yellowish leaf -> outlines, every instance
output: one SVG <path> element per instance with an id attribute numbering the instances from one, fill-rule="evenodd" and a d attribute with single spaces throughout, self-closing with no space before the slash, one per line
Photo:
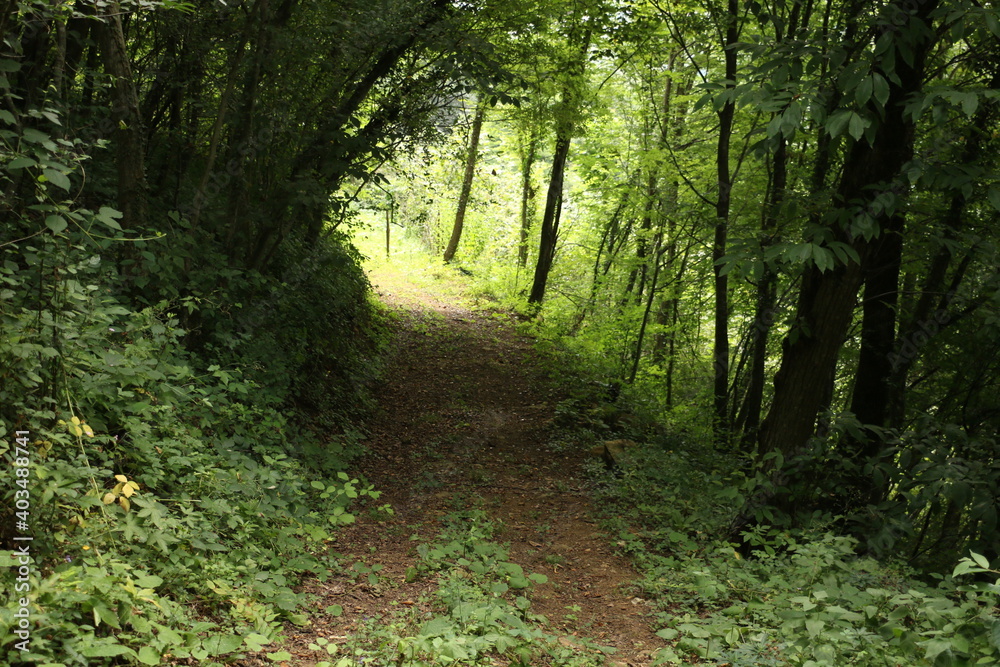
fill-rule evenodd
<path id="1" fill-rule="evenodd" d="M 130 501 L 125 497 L 120 497 L 118 500 L 121 507 L 127 512 L 130 510 Z"/>
<path id="2" fill-rule="evenodd" d="M 73 416 L 71 420 L 72 424 L 78 426 L 82 423 L 80 419 L 78 417 L 74 416 Z"/>
<path id="3" fill-rule="evenodd" d="M 125 484 L 122 489 L 122 494 L 125 498 L 129 498 L 135 493 L 135 489 L 129 484 Z"/>
<path id="4" fill-rule="evenodd" d="M 120 474 L 116 474 L 118 475 L 115 475 L 115 479 L 120 482 L 125 483 L 129 480 L 126 476 Z"/>
<path id="5" fill-rule="evenodd" d="M 103 496 L 102 501 L 105 504 L 110 504 L 114 502 L 116 498 L 116 494 L 109 492 Z"/>
<path id="6" fill-rule="evenodd" d="M 83 436 L 83 431 L 80 427 L 75 424 L 71 424 L 69 427 L 70 431 L 73 435 L 79 436 Z"/>

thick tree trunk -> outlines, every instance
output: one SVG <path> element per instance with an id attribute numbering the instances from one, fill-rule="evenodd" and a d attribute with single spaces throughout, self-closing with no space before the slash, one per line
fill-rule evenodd
<path id="1" fill-rule="evenodd" d="M 475 174 L 475 168 L 478 156 L 478 148 L 485 112 L 485 103 L 481 100 L 477 105 L 470 131 L 469 143 L 462 185 L 457 205 L 454 223 L 450 239 L 443 255 L 443 260 L 448 263 L 454 258 L 462 235 L 466 210 L 471 193 L 471 189 Z"/>
<path id="2" fill-rule="evenodd" d="M 795 326 L 783 342 L 782 362 L 774 381 L 774 401 L 760 431 L 760 452 L 782 452 L 786 458 L 802 449 L 813 433 L 816 419 L 828 387 L 832 384 L 839 354 L 852 319 L 858 290 L 875 253 L 871 243 L 862 235 L 853 235 L 834 217 L 832 222 L 834 238 L 853 247 L 860 259 L 824 272 L 814 265 L 806 271 L 800 293 Z M 911 23 L 903 28 L 907 35 L 897 38 L 910 42 L 904 47 L 911 51 L 912 58 L 897 57 L 892 75 L 886 77 L 890 82 L 890 95 L 885 107 L 885 118 L 880 124 L 872 144 L 860 139 L 853 144 L 846 159 L 835 201 L 837 207 L 852 217 L 870 214 L 872 202 L 879 193 L 872 186 L 880 184 L 885 192 L 887 183 L 897 178 L 902 167 L 912 156 L 914 133 L 912 118 L 904 111 L 907 98 L 921 89 L 924 61 L 934 35 L 914 23 L 925 22 L 937 4 L 937 0 L 906 1 L 916 7 L 911 15 L 897 2 L 900 13 Z M 875 218 L 885 234 L 888 220 Z"/>
<path id="3" fill-rule="evenodd" d="M 104 67 L 112 80 L 112 120 L 116 125 L 115 138 L 117 153 L 118 203 L 122 213 L 122 226 L 126 228 L 142 227 L 147 219 L 148 195 L 145 173 L 145 156 L 143 124 L 139 111 L 139 102 L 121 22 L 122 11 L 118 0 L 113 0 L 109 5 L 107 15 L 98 28 Z"/>

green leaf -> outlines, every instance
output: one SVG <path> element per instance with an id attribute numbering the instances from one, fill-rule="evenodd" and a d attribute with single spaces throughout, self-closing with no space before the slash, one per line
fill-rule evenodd
<path id="1" fill-rule="evenodd" d="M 827 132 L 833 137 L 837 137 L 844 133 L 848 123 L 855 114 L 852 111 L 842 110 L 830 116 L 827 120 L 825 126 Z"/>
<path id="2" fill-rule="evenodd" d="M 261 651 L 264 646 L 270 644 L 271 642 L 267 637 L 258 633 L 251 633 L 244 638 L 245 644 L 250 651 L 257 652 Z"/>
<path id="3" fill-rule="evenodd" d="M 0 110 L 0 119 L 12 125 L 16 125 L 16 120 L 13 114 L 6 110 Z"/>
<path id="4" fill-rule="evenodd" d="M 860 82 L 855 91 L 855 100 L 859 106 L 864 106 L 871 98 L 873 90 L 873 80 L 872 76 L 865 76 Z"/>
<path id="5" fill-rule="evenodd" d="M 49 141 L 50 139 L 49 135 L 32 128 L 27 128 L 23 130 L 22 135 L 25 141 L 32 143 L 43 143 Z"/>
<path id="6" fill-rule="evenodd" d="M 809 634 L 810 638 L 814 638 L 821 633 L 825 625 L 824 621 L 817 619 L 809 619 L 804 623 Z"/>
<path id="7" fill-rule="evenodd" d="M 812 247 L 812 255 L 816 265 L 819 270 L 824 273 L 834 267 L 834 261 L 832 252 L 818 245 L 813 244 Z"/>
<path id="8" fill-rule="evenodd" d="M 334 617 L 338 617 L 342 615 L 343 611 L 343 606 L 335 604 L 333 605 L 327 606 L 325 610 L 327 614 Z"/>
<path id="9" fill-rule="evenodd" d="M 985 569 L 989 569 L 990 565 L 989 560 L 981 554 L 974 552 L 970 552 L 973 559 L 979 566 Z"/>
<path id="10" fill-rule="evenodd" d="M 59 234 L 67 228 L 68 224 L 66 220 L 61 215 L 49 215 L 45 221 L 45 225 L 55 234 Z"/>
<path id="11" fill-rule="evenodd" d="M 309 617 L 305 614 L 290 614 L 288 617 L 289 620 L 296 625 L 303 627 L 310 625 Z"/>
<path id="12" fill-rule="evenodd" d="M 122 655 L 135 655 L 133 650 L 120 644 L 114 643 L 105 643 L 86 647 L 80 650 L 80 655 L 87 657 L 114 657 Z"/>
<path id="13" fill-rule="evenodd" d="M 873 93 L 876 100 L 879 105 L 884 108 L 890 96 L 890 88 L 888 83 L 886 80 L 881 74 L 876 73 L 872 75 L 873 85 Z"/>
<path id="14" fill-rule="evenodd" d="M 856 113 L 851 111 L 848 127 L 849 134 L 857 141 L 864 135 L 864 131 L 868 124 L 868 121 Z"/>
<path id="15" fill-rule="evenodd" d="M 925 647 L 925 658 L 928 663 L 933 664 L 935 659 L 939 655 L 944 652 L 950 650 L 952 644 L 946 640 L 932 639 L 919 643 Z"/>
<path id="16" fill-rule="evenodd" d="M 202 646 L 212 655 L 219 655 L 235 651 L 242 647 L 243 643 L 243 638 L 237 635 L 224 634 L 220 635 L 214 635 L 207 638 L 202 642 Z"/>
<path id="17" fill-rule="evenodd" d="M 144 646 L 138 652 L 138 660 L 142 663 L 148 665 L 159 665 L 161 657 L 158 651 L 149 646 Z"/>
<path id="18" fill-rule="evenodd" d="M 68 192 L 71 186 L 69 178 L 61 172 L 53 169 L 44 169 L 43 173 L 50 183 Z"/>
<path id="19" fill-rule="evenodd" d="M 115 209 L 105 206 L 101 206 L 97 215 L 97 219 L 107 226 L 115 230 L 120 231 L 122 230 L 121 226 L 116 220 L 117 218 L 121 218 L 123 214 Z"/>
<path id="20" fill-rule="evenodd" d="M 0 72 L 17 72 L 20 68 L 20 64 L 18 61 L 8 58 L 0 58 Z"/>
<path id="21" fill-rule="evenodd" d="M 674 639 L 679 635 L 679 630 L 672 628 L 664 628 L 656 632 L 657 636 L 668 641 Z"/>
<path id="22" fill-rule="evenodd" d="M 453 627 L 449 618 L 439 617 L 429 620 L 421 629 L 420 634 L 427 636 L 436 636 L 445 634 Z"/>
<path id="23" fill-rule="evenodd" d="M 180 634 L 179 634 L 169 627 L 157 623 L 155 626 L 157 629 L 157 635 L 162 642 L 167 644 L 180 645 L 184 644 L 184 641 Z"/>
<path id="24" fill-rule="evenodd" d="M 969 92 L 962 95 L 961 102 L 960 102 L 964 113 L 970 117 L 974 115 L 979 105 L 979 99 L 976 93 Z"/>
<path id="25" fill-rule="evenodd" d="M 114 613 L 103 604 L 98 604 L 93 607 L 93 613 L 95 621 L 95 625 L 99 625 L 100 621 L 102 621 L 109 626 L 118 629 L 122 629 L 116 614 Z"/>
<path id="26" fill-rule="evenodd" d="M 146 575 L 135 578 L 134 583 L 141 588 L 155 588 L 163 584 L 163 579 L 155 575 Z"/>
<path id="27" fill-rule="evenodd" d="M 285 651 L 278 651 L 278 652 L 266 654 L 268 659 L 274 662 L 287 661 L 292 659 L 293 657 L 289 652 Z"/>
<path id="28" fill-rule="evenodd" d="M 986 23 L 988 28 L 996 37 L 1000 37 L 1000 21 L 997 17 L 995 13 L 991 12 L 987 12 L 985 15 L 986 19 Z"/>
<path id="29" fill-rule="evenodd" d="M 29 167 L 37 166 L 37 161 L 31 158 L 23 156 L 12 159 L 7 165 L 8 170 L 14 170 Z"/>
<path id="30" fill-rule="evenodd" d="M 988 197 L 990 202 L 997 211 L 1000 211 L 1000 188 L 993 186 L 988 190 Z"/>

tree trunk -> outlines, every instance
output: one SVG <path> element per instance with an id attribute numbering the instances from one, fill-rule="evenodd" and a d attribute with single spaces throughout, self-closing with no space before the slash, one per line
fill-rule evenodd
<path id="1" fill-rule="evenodd" d="M 520 218 L 520 234 L 518 250 L 518 266 L 522 268 L 526 267 L 528 256 L 528 246 L 531 223 L 534 215 L 534 205 L 535 189 L 532 184 L 531 174 L 536 156 L 538 138 L 534 128 L 530 128 L 527 143 L 523 148 L 521 160 L 521 195 Z"/>
<path id="2" fill-rule="evenodd" d="M 478 156 L 478 146 L 485 113 L 485 104 L 481 99 L 476 108 L 470 132 L 468 149 L 463 180 L 460 195 L 458 200 L 454 223 L 450 239 L 443 255 L 444 262 L 450 262 L 455 256 L 462 234 L 465 214 L 475 174 L 475 168 Z"/>
<path id="3" fill-rule="evenodd" d="M 853 247 L 860 259 L 824 272 L 814 265 L 806 270 L 800 292 L 796 323 L 784 341 L 781 365 L 774 379 L 774 402 L 761 428 L 759 440 L 761 453 L 782 452 L 786 459 L 803 448 L 813 433 L 817 415 L 823 403 L 826 388 L 832 384 L 839 353 L 852 320 L 858 290 L 875 253 L 872 244 L 861 234 L 854 235 L 834 218 L 831 222 L 834 238 Z M 924 31 L 923 24 L 937 4 L 937 0 L 905 1 L 916 6 L 912 15 L 898 2 L 894 3 L 909 22 L 907 34 L 896 39 L 906 39 L 913 58 L 897 57 L 893 72 L 883 72 L 890 83 L 890 95 L 884 110 L 885 116 L 870 146 L 864 139 L 854 142 L 847 156 L 834 204 L 852 218 L 873 211 L 870 204 L 878 194 L 872 186 L 896 179 L 902 167 L 912 157 L 914 134 L 913 119 L 904 111 L 907 98 L 921 89 L 924 63 L 934 33 Z"/>
<path id="4" fill-rule="evenodd" d="M 720 123 L 716 154 L 717 188 L 716 217 L 712 250 L 715 295 L 714 299 L 713 402 L 714 412 L 713 429 L 716 441 L 721 442 L 727 438 L 729 429 L 727 414 L 729 365 L 729 346 L 728 331 L 729 319 L 728 276 L 722 273 L 720 261 L 726 254 L 728 228 L 731 200 L 732 176 L 729 163 L 731 138 L 735 111 L 735 100 L 732 95 L 737 73 L 737 58 L 736 45 L 739 39 L 739 4 L 737 0 L 728 0 L 725 37 L 725 86 L 730 95 L 718 113 Z"/>
<path id="5" fill-rule="evenodd" d="M 578 60 L 572 63 L 569 78 L 565 83 L 562 95 L 562 117 L 557 122 L 555 149 L 553 153 L 552 167 L 540 234 L 539 250 L 532 285 L 527 303 L 537 306 L 543 301 L 558 239 L 558 230 L 561 211 L 564 176 L 573 133 L 575 128 L 574 118 L 578 112 L 579 96 L 574 87 L 581 82 L 572 80 L 581 78 L 585 70 L 587 52 L 589 48 L 591 32 L 589 28 L 584 30 L 583 37 L 578 45 Z"/>
<path id="6" fill-rule="evenodd" d="M 859 359 L 854 378 L 852 400 L 850 409 L 862 425 L 883 427 L 887 420 L 889 380 L 892 368 L 891 360 L 896 336 L 896 316 L 898 297 L 898 285 L 903 245 L 902 235 L 903 219 L 898 215 L 891 218 L 881 238 L 876 241 L 873 249 L 871 265 L 866 269 L 862 313 L 862 327 Z M 878 438 L 876 434 L 868 434 L 869 445 L 862 448 L 862 456 L 869 456 L 877 452 Z"/>
<path id="7" fill-rule="evenodd" d="M 742 428 L 741 444 L 744 450 L 750 450 L 756 441 L 763 401 L 768 338 L 775 319 L 776 289 L 776 275 L 766 265 L 756 289 L 756 304 L 751 343 L 752 353 L 749 382 L 739 421 Z M 787 151 L 785 138 L 780 136 L 772 161 L 772 170 L 767 197 L 767 204 L 761 222 L 762 249 L 768 247 L 777 224 L 779 212 L 784 199 L 787 182 Z"/>
<path id="8" fill-rule="evenodd" d="M 125 228 L 143 227 L 147 218 L 147 186 L 145 176 L 145 155 L 142 120 L 139 111 L 139 102 L 121 22 L 122 11 L 118 0 L 113 0 L 108 8 L 107 15 L 103 22 L 97 24 L 105 70 L 112 79 L 112 120 L 116 126 L 115 137 L 117 152 L 118 204 L 123 215 L 121 224 Z"/>

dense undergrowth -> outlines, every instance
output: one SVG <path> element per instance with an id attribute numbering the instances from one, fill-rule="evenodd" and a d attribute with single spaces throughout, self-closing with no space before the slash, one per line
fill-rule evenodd
<path id="1" fill-rule="evenodd" d="M 307 572 L 323 577 L 331 566 L 316 555 L 341 525 L 354 521 L 350 507 L 359 498 L 378 495 L 345 471 L 362 447 L 347 418 L 365 409 L 365 389 L 377 373 L 382 327 L 356 254 L 342 238 L 332 234 L 311 247 L 290 240 L 266 273 L 236 268 L 212 238 L 203 237 L 176 213 L 169 216 L 174 233 L 165 235 L 120 229 L 118 212 L 102 206 L 96 213 L 67 197 L 69 178 L 80 175 L 80 160 L 37 130 L 4 132 L 4 183 L 11 188 L 32 188 L 36 203 L 27 207 L 8 200 L 0 263 L 0 451 L 11 472 L 0 492 L 0 537 L 15 550 L 4 552 L 0 584 L 9 593 L 0 609 L 0 662 L 37 665 L 219 664 L 272 643 L 285 623 L 305 623 L 295 584 Z"/>
<path id="2" fill-rule="evenodd" d="M 974 552 L 944 573 L 913 569 L 903 558 L 861 556 L 857 539 L 844 535 L 841 517 L 818 513 L 806 524 L 771 511 L 733 541 L 723 539 L 748 496 L 770 487 L 770 476 L 757 471 L 743 456 L 715 448 L 709 433 L 660 427 L 630 412 L 628 399 L 611 404 L 594 383 L 560 405 L 560 430 L 554 436 L 555 445 L 595 443 L 625 436 L 639 443 L 609 469 L 602 461 L 593 465 L 594 499 L 612 539 L 643 573 L 636 590 L 651 603 L 659 636 L 671 642 L 653 664 L 713 664 L 728 667 L 878 665 L 988 665 L 1000 663 L 1000 585 L 986 558 Z"/>

